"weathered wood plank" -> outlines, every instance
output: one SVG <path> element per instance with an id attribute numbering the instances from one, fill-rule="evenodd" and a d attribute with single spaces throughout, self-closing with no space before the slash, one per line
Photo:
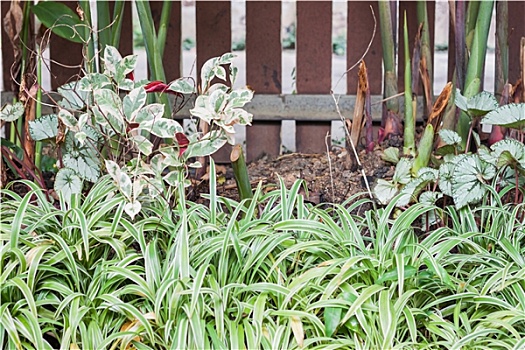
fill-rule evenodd
<path id="1" fill-rule="evenodd" d="M 282 51 L 280 38 L 281 32 L 281 2 L 249 1 L 246 4 L 246 82 L 258 94 L 279 94 L 282 90 L 282 69 L 281 65 Z M 265 154 L 276 156 L 280 154 L 281 136 L 281 121 L 262 121 L 258 120 L 246 129 L 246 139 L 247 161 L 254 160 Z"/>
<path id="2" fill-rule="evenodd" d="M 297 8 L 296 55 L 296 84 L 297 92 L 301 94 L 311 94 L 330 93 L 331 87 L 332 35 L 332 2 L 326 1 L 301 1 L 296 4 Z M 308 122 L 296 121 L 296 151 L 304 153 L 321 153 L 326 150 L 325 137 L 330 132 L 331 124 L 326 122 L 312 121 Z"/>

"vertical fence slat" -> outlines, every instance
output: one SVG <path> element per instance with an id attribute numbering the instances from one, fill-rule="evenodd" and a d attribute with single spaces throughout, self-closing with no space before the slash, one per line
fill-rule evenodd
<path id="1" fill-rule="evenodd" d="M 447 63 L 447 80 L 452 82 L 455 68 L 455 58 L 456 52 L 455 47 L 455 31 L 454 24 L 453 15 L 450 11 L 450 6 L 449 8 L 449 24 L 448 47 L 447 58 L 448 56 Z M 454 15 L 455 17 L 455 12 Z"/>
<path id="2" fill-rule="evenodd" d="M 516 83 L 520 76 L 521 69 L 520 64 L 520 41 L 522 37 L 525 37 L 525 1 L 508 1 L 508 12 L 509 44 L 509 73 L 508 78 L 510 83 Z"/>
<path id="3" fill-rule="evenodd" d="M 163 64 L 167 81 L 171 81 L 180 77 L 181 77 L 181 1 L 173 1 L 170 16 L 169 26 L 168 28 L 163 58 Z M 160 22 L 163 4 L 161 1 L 151 1 L 150 4 L 153 18 L 157 31 Z"/>
<path id="4" fill-rule="evenodd" d="M 82 49 L 82 44 L 75 43 L 52 34 L 50 40 L 51 73 L 51 86 L 54 91 L 60 86 L 71 80 L 75 80 L 74 76 L 80 74 L 83 60 Z M 64 1 L 63 3 L 69 7 L 74 11 L 76 11 L 77 5 L 77 1 Z M 73 67 L 69 68 L 65 66 Z"/>
<path id="5" fill-rule="evenodd" d="M 404 75 L 405 67 L 404 62 L 405 58 L 404 53 L 403 33 L 404 29 L 404 13 L 407 13 L 408 36 L 409 44 L 409 53 L 412 59 L 412 55 L 414 47 L 414 40 L 418 30 L 419 26 L 417 15 L 417 2 L 413 1 L 401 1 L 399 2 L 398 53 L 398 87 L 399 91 L 404 91 Z M 431 55 L 432 57 L 432 66 L 434 66 L 434 40 L 435 8 L 435 1 L 426 1 L 427 9 L 430 44 Z M 420 95 L 424 92 L 420 83 L 419 91 L 415 92 Z"/>
<path id="6" fill-rule="evenodd" d="M 347 68 L 352 67 L 361 57 L 365 52 L 371 40 L 374 29 L 374 21 L 370 7 L 372 7 L 377 21 L 376 28 L 376 33 L 370 49 L 364 59 L 368 69 L 368 75 L 371 94 L 381 94 L 382 90 L 382 55 L 381 38 L 379 26 L 379 13 L 377 1 L 348 1 L 348 14 L 347 19 L 348 23 L 347 30 Z M 356 93 L 358 80 L 357 75 L 358 70 L 356 66 L 354 70 L 348 73 L 347 82 L 347 93 L 352 95 Z"/>
<path id="7" fill-rule="evenodd" d="M 230 1 L 196 1 L 196 25 L 197 79 L 200 83 L 200 71 L 203 64 L 209 59 L 231 51 L 231 5 Z M 213 158 L 217 162 L 229 162 L 229 157 L 232 147 L 228 144 L 214 154 Z"/>
<path id="8" fill-rule="evenodd" d="M 15 88 L 12 81 L 11 76 L 11 67 L 14 62 L 14 52 L 11 43 L 5 30 L 2 25 L 1 33 L 1 37 L 3 45 L 2 50 L 2 61 L 3 79 L 4 91 L 10 91 Z M 2 1 L 1 4 L 2 22 L 4 17 L 9 10 L 12 3 L 7 1 Z"/>
<path id="9" fill-rule="evenodd" d="M 281 25 L 281 1 L 246 1 L 246 82 L 258 94 L 280 94 L 282 90 L 282 69 L 281 65 L 282 53 L 280 37 Z M 264 154 L 275 156 L 279 155 L 281 140 L 281 121 L 255 121 L 252 126 L 246 128 L 247 161 L 251 161 L 258 158 Z"/>
<path id="10" fill-rule="evenodd" d="M 328 94 L 331 89 L 332 29 L 332 1 L 300 1 L 296 3 L 297 8 L 296 53 L 296 86 L 298 94 Z M 322 153 L 326 151 L 325 139 L 327 132 L 330 132 L 330 122 L 298 122 L 296 124 L 296 151 L 303 153 Z"/>

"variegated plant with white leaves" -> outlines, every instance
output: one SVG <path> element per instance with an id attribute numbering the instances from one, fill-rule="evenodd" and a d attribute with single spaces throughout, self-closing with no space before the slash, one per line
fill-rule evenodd
<path id="1" fill-rule="evenodd" d="M 73 194 L 81 192 L 84 181 L 95 182 L 106 172 L 112 177 L 116 186 L 126 199 L 125 211 L 133 218 L 141 211 L 140 200 L 151 200 L 161 193 L 170 195 L 179 186 L 188 186 L 190 182 L 186 178 L 188 167 L 201 167 L 199 162 L 188 163 L 191 158 L 209 156 L 227 143 L 234 144 L 234 124 L 249 125 L 253 116 L 242 108 L 253 98 L 253 92 L 247 88 L 235 90 L 223 83 L 211 83 L 214 78 L 234 84 L 237 74 L 237 68 L 231 64 L 235 55 L 229 53 L 208 60 L 203 66 L 201 72 L 201 86 L 197 89 L 191 79 L 181 78 L 167 84 L 162 82 L 134 81 L 132 76 L 137 60 L 136 55 L 122 57 L 116 48 L 108 45 L 104 51 L 104 73 L 91 73 L 74 82 L 61 86 L 58 91 L 62 98 L 58 103 L 57 113 L 44 116 L 30 123 L 30 135 L 36 142 L 45 140 L 55 142 L 61 153 L 60 167 L 55 180 L 55 190 L 68 198 Z M 182 125 L 174 119 L 165 116 L 169 106 L 159 103 L 148 103 L 147 94 L 153 92 L 181 95 L 197 94 L 194 108 L 190 109 L 191 115 L 210 124 L 209 132 L 205 134 L 197 133 L 185 135 Z M 150 139 L 154 136 L 165 140 L 160 148 L 156 148 Z M 229 74 L 225 71 L 228 64 Z"/>

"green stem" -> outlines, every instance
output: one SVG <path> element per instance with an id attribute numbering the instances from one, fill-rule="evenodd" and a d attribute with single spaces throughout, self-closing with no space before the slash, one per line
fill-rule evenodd
<path id="1" fill-rule="evenodd" d="M 497 95 L 501 94 L 508 79 L 509 60 L 508 31 L 508 6 L 507 1 L 497 1 L 496 6 L 496 73 L 494 89 L 495 94 Z"/>
<path id="2" fill-rule="evenodd" d="M 42 115 L 42 103 L 41 105 L 42 97 L 42 88 L 41 90 L 42 82 L 42 54 L 41 50 L 40 45 L 36 44 L 36 50 L 38 54 L 37 59 L 37 80 L 38 88 L 36 98 L 35 117 L 37 121 Z M 35 142 L 35 164 L 36 168 L 41 170 L 42 150 L 44 144 L 40 141 Z"/>
<path id="3" fill-rule="evenodd" d="M 253 198 L 253 194 L 246 165 L 246 163 L 243 151 L 241 145 L 235 145 L 232 150 L 230 157 L 239 194 L 241 201 L 245 199 L 249 199 Z"/>
<path id="4" fill-rule="evenodd" d="M 478 93 L 481 87 L 481 83 L 487 47 L 487 43 L 494 2 L 493 0 L 479 2 L 479 7 L 476 25 L 474 30 L 469 59 L 465 78 L 464 89 L 464 96 L 468 98 L 472 97 Z M 470 127 L 470 119 L 466 113 L 462 111 L 458 123 L 458 132 L 462 139 L 465 147 Z M 470 2 L 469 9 L 474 2 Z"/>
<path id="5" fill-rule="evenodd" d="M 86 60 L 85 66 L 88 73 L 92 73 L 96 72 L 96 64 L 95 43 L 95 38 L 94 34 L 91 34 L 92 24 L 92 18 L 91 13 L 90 4 L 89 0 L 82 0 L 78 2 L 84 13 L 84 26 L 81 30 L 85 31 L 84 32 L 83 38 L 87 38 L 87 43 L 84 43 L 84 48 L 85 52 Z"/>
<path id="6" fill-rule="evenodd" d="M 167 33 L 169 26 L 171 11 L 173 3 L 172 1 L 164 1 L 162 10 L 161 15 L 160 23 L 158 28 L 157 39 L 157 48 L 160 56 L 163 58 L 166 41 Z"/>
<path id="7" fill-rule="evenodd" d="M 412 82 L 411 61 L 409 53 L 408 28 L 407 27 L 406 10 L 404 16 L 404 44 L 405 66 L 404 82 L 405 86 L 404 101 L 405 99 L 405 112 L 404 145 L 403 154 L 413 154 L 415 147 L 415 120 L 413 112 L 413 101 Z"/>
<path id="8" fill-rule="evenodd" d="M 158 42 L 156 34 L 150 6 L 148 1 L 137 1 L 135 2 L 140 22 L 141 29 L 144 39 L 145 49 L 152 77 L 152 80 L 166 81 L 165 73 L 163 68 L 162 57 L 159 53 L 158 48 Z M 171 117 L 171 106 L 166 94 L 160 94 L 159 98 L 161 103 L 165 105 L 164 117 Z"/>
<path id="9" fill-rule="evenodd" d="M 395 64 L 395 49 L 393 36 L 394 31 L 392 25 L 390 2 L 388 1 L 379 1 L 378 4 L 379 7 L 380 23 L 383 53 L 383 61 L 385 73 L 384 82 L 384 97 L 387 98 L 397 95 L 397 78 Z M 387 109 L 395 113 L 399 112 L 399 104 L 397 98 L 391 98 L 386 103 Z"/>
<path id="10" fill-rule="evenodd" d="M 114 4 L 113 20 L 111 46 L 118 48 L 120 43 L 120 36 L 122 27 L 124 10 L 125 5 L 125 1 L 121 0 L 117 0 Z"/>

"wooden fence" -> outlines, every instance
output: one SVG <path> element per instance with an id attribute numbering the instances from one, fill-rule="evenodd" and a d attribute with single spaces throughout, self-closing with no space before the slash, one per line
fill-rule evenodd
<path id="1" fill-rule="evenodd" d="M 279 155 L 282 134 L 290 131 L 281 129 L 281 120 L 294 119 L 296 124 L 296 151 L 305 153 L 325 152 L 325 136 L 330 130 L 330 121 L 339 119 L 331 96 L 332 42 L 332 1 L 296 1 L 296 95 L 282 95 L 281 1 L 255 1 L 247 0 L 246 5 L 246 82 L 257 92 L 250 109 L 254 114 L 254 124 L 246 130 L 247 157 L 252 160 L 262 154 Z M 231 3 L 227 1 L 196 1 L 196 61 L 199 68 L 209 58 L 231 51 Z M 378 1 L 347 1 L 347 67 L 353 66 L 367 49 L 374 27 L 374 21 L 370 9 L 370 5 L 378 16 Z M 167 79 L 172 80 L 181 76 L 181 1 L 174 1 L 164 60 Z M 525 1 L 509 2 L 510 60 L 509 81 L 514 82 L 519 79 L 519 40 L 525 33 Z M 382 92 L 382 53 L 379 23 L 376 36 L 365 59 L 368 67 L 371 93 L 378 99 Z M 50 58 L 65 65 L 76 66 L 82 61 L 81 47 L 53 35 L 50 42 Z M 133 50 L 131 3 L 126 1 L 120 49 L 123 54 L 131 54 Z M 409 37 L 414 38 L 418 25 L 416 15 L 416 1 L 398 1 L 399 14 L 407 12 Z M 11 86 L 9 70 L 14 58 L 6 36 L 2 29 L 2 50 L 4 87 Z M 52 63 L 52 89 L 56 88 L 78 73 L 78 69 L 68 69 Z M 357 83 L 355 69 L 347 79 L 347 95 L 341 98 L 341 106 L 350 114 Z M 428 1 L 430 38 L 433 45 L 434 35 L 435 2 Z M 454 52 L 453 29 L 450 33 L 448 77 L 452 76 Z M 155 23 L 160 21 L 162 2 L 151 2 Z M 398 70 L 400 92 L 402 88 L 404 68 L 402 63 Z M 10 3 L 5 1 L 1 3 L 2 15 L 8 10 Z M 78 4 L 74 1 L 65 1 L 73 10 Z M 379 120 L 381 111 L 377 107 L 373 116 Z M 402 26 L 399 26 L 397 38 L 402 38 Z M 399 62 L 403 62 L 403 50 L 399 50 Z"/>

